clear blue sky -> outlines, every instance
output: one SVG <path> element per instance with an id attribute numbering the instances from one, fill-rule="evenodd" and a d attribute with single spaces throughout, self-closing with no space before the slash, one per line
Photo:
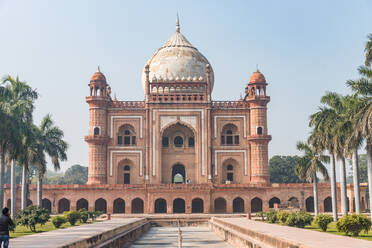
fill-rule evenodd
<path id="1" fill-rule="evenodd" d="M 194 1 L 74 1 L 70 0 L 56 1 L 8 1 L 0 0 L 0 76 L 10 74 L 26 81 L 41 94 L 36 104 L 35 119 L 37 124 L 46 113 L 51 113 L 58 126 L 64 130 L 66 139 L 70 145 L 68 153 L 69 161 L 63 164 L 63 170 L 76 163 L 88 166 L 88 150 L 83 138 L 88 132 L 88 106 L 85 102 L 89 80 L 99 64 L 119 100 L 143 100 L 143 92 L 140 80 L 144 62 L 175 32 L 175 15 L 179 12 L 182 32 L 208 59 L 215 70 L 214 100 L 231 100 L 238 99 L 257 64 L 269 83 L 268 92 L 272 100 L 269 105 L 268 127 L 273 139 L 269 146 L 269 156 L 298 154 L 295 148 L 296 141 L 306 139 L 308 134 L 308 116 L 318 108 L 320 98 L 327 90 L 348 93 L 344 81 L 357 77 L 356 68 L 363 62 L 363 50 L 367 34 L 372 32 L 372 1 L 365 0 L 347 1 Z"/>

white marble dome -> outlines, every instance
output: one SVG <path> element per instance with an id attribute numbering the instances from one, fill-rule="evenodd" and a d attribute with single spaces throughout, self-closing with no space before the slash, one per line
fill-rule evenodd
<path id="1" fill-rule="evenodd" d="M 208 60 L 181 34 L 179 26 L 177 21 L 176 31 L 166 43 L 146 62 L 145 66 L 148 64 L 149 66 L 150 73 L 149 77 L 150 81 L 157 79 L 157 80 L 161 79 L 171 84 L 174 79 L 179 78 L 197 78 L 197 79 L 201 78 L 206 79 L 206 65 L 210 64 Z M 146 89 L 146 81 L 145 69 L 144 67 L 142 74 L 142 81 L 144 89 Z M 210 81 L 212 90 L 213 89 L 214 79 L 214 74 L 211 66 Z"/>

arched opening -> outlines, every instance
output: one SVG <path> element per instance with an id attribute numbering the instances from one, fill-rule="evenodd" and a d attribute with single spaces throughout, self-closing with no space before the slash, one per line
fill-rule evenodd
<path id="1" fill-rule="evenodd" d="M 232 182 L 233 182 L 234 178 L 234 173 L 233 168 L 234 170 L 233 165 L 229 164 L 230 165 L 227 165 L 226 177 L 227 179 L 225 180 Z"/>
<path id="2" fill-rule="evenodd" d="M 125 202 L 122 198 L 118 198 L 114 200 L 113 205 L 113 213 L 125 213 Z"/>
<path id="3" fill-rule="evenodd" d="M 96 136 L 100 134 L 100 130 L 99 127 L 95 127 L 94 130 L 94 135 Z"/>
<path id="4" fill-rule="evenodd" d="M 218 197 L 220 198 L 215 199 L 214 204 L 215 213 L 226 213 L 226 200 L 224 198 Z"/>
<path id="5" fill-rule="evenodd" d="M 328 197 L 324 199 L 324 212 L 332 212 L 332 198 L 330 197 Z"/>
<path id="6" fill-rule="evenodd" d="M 131 159 L 123 159 L 118 163 L 117 172 L 117 183 L 120 184 L 129 184 L 134 183 L 133 180 L 134 179 L 130 176 L 136 173 L 136 167 Z"/>
<path id="7" fill-rule="evenodd" d="M 143 213 L 144 211 L 144 204 L 143 200 L 139 198 L 136 198 L 132 200 L 131 209 L 131 213 Z"/>
<path id="8" fill-rule="evenodd" d="M 58 203 L 58 213 L 60 213 L 60 214 L 66 211 L 70 211 L 70 201 L 65 198 L 63 198 L 59 200 Z"/>
<path id="9" fill-rule="evenodd" d="M 123 124 L 119 129 L 117 136 L 117 143 L 118 145 L 131 146 L 135 146 L 136 144 L 136 134 L 135 130 L 133 126 L 129 124 Z"/>
<path id="10" fill-rule="evenodd" d="M 184 142 L 182 137 L 180 136 L 176 136 L 174 139 L 174 146 L 177 147 L 183 147 Z"/>
<path id="11" fill-rule="evenodd" d="M 204 211 L 204 209 L 203 200 L 199 198 L 196 198 L 192 200 L 192 213 L 203 213 Z"/>
<path id="12" fill-rule="evenodd" d="M 256 197 L 252 199 L 251 202 L 251 211 L 252 213 L 261 212 L 262 210 L 262 200 L 260 198 Z"/>
<path id="13" fill-rule="evenodd" d="M 294 197 L 292 197 L 288 200 L 288 204 L 290 207 L 299 208 L 300 208 L 299 202 L 298 198 Z"/>
<path id="14" fill-rule="evenodd" d="M 173 213 L 185 213 L 185 200 L 181 199 L 182 198 L 178 198 L 173 201 Z"/>
<path id="15" fill-rule="evenodd" d="M 257 127 L 257 133 L 258 135 L 262 135 L 263 133 L 263 128 L 261 127 Z"/>
<path id="16" fill-rule="evenodd" d="M 311 196 L 307 198 L 305 202 L 306 206 L 306 211 L 309 212 L 314 212 L 314 198 Z"/>
<path id="17" fill-rule="evenodd" d="M 244 200 L 242 198 L 238 197 L 233 200 L 233 212 L 236 213 L 241 213 L 245 212 L 244 209 Z"/>
<path id="18" fill-rule="evenodd" d="M 221 183 L 232 184 L 238 184 L 242 182 L 242 169 L 238 162 L 234 159 L 232 158 L 228 158 L 222 162 L 221 169 L 217 169 L 220 170 L 221 170 L 221 175 L 222 175 L 221 179 Z"/>
<path id="19" fill-rule="evenodd" d="M 276 197 L 274 197 L 270 199 L 269 202 L 269 208 L 274 208 L 274 204 L 280 204 L 280 199 Z"/>
<path id="20" fill-rule="evenodd" d="M 95 203 L 95 211 L 102 211 L 104 213 L 108 212 L 107 211 L 107 204 L 106 200 L 102 199 L 104 198 L 100 198 L 96 200 Z"/>
<path id="21" fill-rule="evenodd" d="M 231 124 L 225 124 L 227 125 L 223 126 L 221 136 L 221 144 L 224 145 L 239 145 L 239 136 L 238 129 L 236 125 L 229 123 Z"/>
<path id="22" fill-rule="evenodd" d="M 51 212 L 51 201 L 49 199 L 45 198 L 43 199 L 42 200 L 42 208 L 47 209 L 50 214 Z"/>
<path id="23" fill-rule="evenodd" d="M 194 129 L 188 124 L 183 122 L 181 120 L 175 123 L 170 123 L 161 130 L 161 135 L 162 139 L 161 142 L 162 146 L 161 153 L 161 167 L 162 183 L 184 183 L 188 180 L 192 181 L 196 180 L 196 170 L 189 170 L 193 173 L 189 173 L 188 168 L 195 168 L 197 163 L 195 149 L 198 145 L 196 137 L 194 133 Z M 183 161 L 187 161 L 187 164 L 184 164 Z"/>
<path id="24" fill-rule="evenodd" d="M 124 179 L 124 184 L 130 184 L 130 167 L 129 165 L 125 165 L 124 168 L 124 177 L 123 181 Z"/>
<path id="25" fill-rule="evenodd" d="M 167 207 L 166 200 L 161 198 L 160 198 L 155 201 L 155 205 L 154 207 L 155 213 L 166 213 L 167 211 Z"/>
<path id="26" fill-rule="evenodd" d="M 185 183 L 186 174 L 185 167 L 181 164 L 177 164 L 172 167 L 172 183 Z"/>
<path id="27" fill-rule="evenodd" d="M 83 198 L 82 198 L 78 200 L 76 204 L 76 208 L 77 210 L 84 209 L 88 210 L 89 205 L 87 200 Z"/>

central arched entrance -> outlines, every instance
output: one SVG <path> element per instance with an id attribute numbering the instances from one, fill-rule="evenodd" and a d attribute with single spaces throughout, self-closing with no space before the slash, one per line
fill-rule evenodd
<path id="1" fill-rule="evenodd" d="M 186 172 L 185 167 L 181 164 L 175 164 L 172 168 L 172 183 L 176 183 L 177 184 L 181 183 L 185 183 L 186 179 Z"/>
<path id="2" fill-rule="evenodd" d="M 183 183 L 190 182 L 188 183 L 196 182 L 197 176 L 197 169 L 198 161 L 198 155 L 197 153 L 199 145 L 196 133 L 192 126 L 180 120 L 173 122 L 171 120 L 167 120 L 168 124 L 163 127 L 161 131 L 161 142 L 159 142 L 161 147 L 161 153 L 160 157 L 162 182 L 167 184 L 174 183 Z"/>
<path id="3" fill-rule="evenodd" d="M 185 213 L 185 200 L 181 199 L 182 198 L 178 198 L 173 201 L 173 213 Z"/>

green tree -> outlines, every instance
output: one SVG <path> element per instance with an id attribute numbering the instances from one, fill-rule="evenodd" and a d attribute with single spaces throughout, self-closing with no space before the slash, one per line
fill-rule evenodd
<path id="1" fill-rule="evenodd" d="M 7 154 L 10 160 L 14 160 L 11 164 L 11 171 L 14 172 L 15 160 L 22 154 L 22 143 L 24 140 L 24 136 L 25 132 L 32 123 L 32 115 L 34 107 L 34 102 L 38 97 L 37 92 L 24 82 L 20 81 L 18 77 L 14 78 L 10 76 L 7 76 L 2 79 L 0 90 L 0 156 L 0 206 L 3 206 L 3 181 L 5 162 L 5 154 Z M 12 207 L 11 212 L 13 216 L 15 210 L 14 204 L 15 202 L 15 186 L 14 173 L 11 176 L 12 181 L 11 190 Z"/>
<path id="2" fill-rule="evenodd" d="M 303 156 L 298 159 L 296 164 L 295 171 L 296 175 L 302 180 L 306 180 L 313 183 L 314 201 L 314 211 L 316 216 L 318 213 L 318 189 L 317 184 L 318 182 L 317 173 L 321 174 L 325 180 L 329 180 L 327 169 L 324 164 L 325 163 L 329 162 L 329 157 L 321 154 L 317 152 L 315 148 L 306 143 L 298 142 L 297 145 L 297 150 L 304 152 Z"/>
<path id="3" fill-rule="evenodd" d="M 308 140 L 311 145 L 316 149 L 318 153 L 322 153 L 325 150 L 327 150 L 330 156 L 330 178 L 331 184 L 332 206 L 333 218 L 336 222 L 338 218 L 337 197 L 336 174 L 335 152 L 333 128 L 338 118 L 338 115 L 334 109 L 327 106 L 320 106 L 319 111 L 310 116 L 310 120 L 309 125 L 312 129 L 310 136 Z"/>
<path id="4" fill-rule="evenodd" d="M 41 123 L 39 128 L 40 134 L 40 140 L 42 144 L 42 148 L 44 153 L 50 157 L 55 170 L 60 170 L 60 161 L 64 161 L 67 160 L 67 155 L 66 153 L 68 145 L 63 139 L 64 134 L 62 130 L 56 126 L 54 124 L 50 114 L 47 114 L 43 119 Z M 37 204 L 40 208 L 42 205 L 42 183 L 43 177 L 46 171 L 46 163 L 44 167 L 44 165 L 40 164 L 38 172 L 38 185 L 37 189 L 38 193 Z"/>
<path id="5" fill-rule="evenodd" d="M 298 156 L 281 156 L 277 155 L 272 157 L 269 161 L 270 181 L 272 183 L 301 183 L 302 181 L 298 178 L 294 172 L 294 169 L 296 165 L 296 161 L 298 158 Z"/>
<path id="6" fill-rule="evenodd" d="M 358 158 L 359 164 L 359 169 L 360 181 L 361 183 L 365 183 L 368 182 L 367 162 L 367 158 L 366 154 L 359 154 Z M 350 169 L 347 180 L 348 183 L 352 183 L 353 181 L 353 167 L 351 162 L 351 160 L 349 164 L 350 168 Z"/>
<path id="7" fill-rule="evenodd" d="M 75 164 L 66 170 L 64 177 L 64 184 L 84 184 L 87 182 L 88 178 L 88 167 L 80 166 L 82 165 Z"/>
<path id="8" fill-rule="evenodd" d="M 358 107 L 358 110 L 351 120 L 353 125 L 353 134 L 349 137 L 356 136 L 362 136 L 366 142 L 366 148 L 367 164 L 368 174 L 369 196 L 370 206 L 372 206 L 372 196 L 371 198 L 372 190 L 372 70 L 371 66 L 372 56 L 372 34 L 368 35 L 368 40 L 365 47 L 365 66 L 360 66 L 358 69 L 360 76 L 360 78 L 356 80 L 351 80 L 347 81 L 347 85 L 351 88 L 352 91 L 360 97 L 360 103 Z M 372 207 L 371 210 L 371 219 L 372 217 Z"/>

